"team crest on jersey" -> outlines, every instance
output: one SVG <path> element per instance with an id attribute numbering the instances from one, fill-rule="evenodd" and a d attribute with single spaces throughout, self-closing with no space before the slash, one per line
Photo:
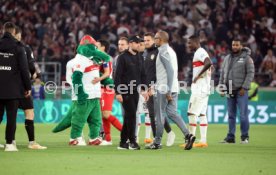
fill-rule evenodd
<path id="1" fill-rule="evenodd" d="M 150 58 L 152 59 L 150 60 L 153 60 L 155 56 L 153 53 Z"/>

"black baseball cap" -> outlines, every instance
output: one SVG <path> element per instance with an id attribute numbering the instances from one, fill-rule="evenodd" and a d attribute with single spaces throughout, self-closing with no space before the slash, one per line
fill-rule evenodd
<path id="1" fill-rule="evenodd" d="M 135 35 L 130 37 L 129 36 L 129 40 L 128 38 L 129 43 L 134 42 L 139 43 L 140 42 L 144 42 L 144 40 L 137 35 Z"/>

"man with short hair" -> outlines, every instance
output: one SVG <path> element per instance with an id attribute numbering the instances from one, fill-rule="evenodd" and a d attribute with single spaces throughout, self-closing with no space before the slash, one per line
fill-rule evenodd
<path id="1" fill-rule="evenodd" d="M 6 109 L 7 114 L 6 137 L 5 135 L 6 141 L 5 151 L 18 151 L 17 146 L 11 142 L 15 139 L 16 123 L 16 119 L 18 107 L 18 100 L 25 97 L 29 97 L 31 94 L 31 85 L 28 68 L 28 64 L 26 55 L 24 47 L 21 42 L 17 41 L 13 36 L 15 35 L 15 30 L 16 26 L 12 22 L 8 22 L 4 24 L 4 34 L 0 40 L 0 78 L 3 83 L 1 84 L 0 89 L 0 124 L 3 118 L 4 112 Z"/>
<path id="2" fill-rule="evenodd" d="M 219 84 L 227 87 L 227 92 L 226 90 L 227 98 L 228 121 L 228 125 L 229 129 L 226 138 L 221 143 L 235 143 L 236 119 L 237 107 L 240 113 L 241 137 L 241 144 L 245 144 L 249 143 L 249 129 L 248 106 L 248 91 L 250 87 L 250 84 L 254 78 L 254 64 L 252 58 L 250 57 L 251 51 L 250 49 L 242 46 L 240 39 L 234 39 L 232 42 L 232 52 L 226 56 L 222 65 L 222 70 L 220 76 Z M 224 96 L 224 92 L 220 95 Z"/>
<path id="3" fill-rule="evenodd" d="M 124 37 L 121 37 L 118 41 L 118 49 L 119 55 L 118 54 L 113 60 L 113 71 L 112 75 L 113 79 L 115 79 L 115 75 L 118 59 L 119 56 L 121 54 L 129 48 L 129 45 L 128 38 Z"/>
<path id="4" fill-rule="evenodd" d="M 191 95 L 188 107 L 188 113 L 187 113 L 189 120 L 190 127 L 190 131 L 194 136 L 196 132 L 197 122 L 198 117 L 199 119 L 200 127 L 200 131 L 201 137 L 199 143 L 194 144 L 194 147 L 208 147 L 207 140 L 207 133 L 208 121 L 206 116 L 208 104 L 208 99 L 210 94 L 211 86 L 211 70 L 212 62 L 206 50 L 201 47 L 199 39 L 197 36 L 194 35 L 189 37 L 188 42 L 188 46 L 191 52 L 194 52 L 193 61 L 193 81 L 191 87 Z"/>
<path id="5" fill-rule="evenodd" d="M 95 78 L 92 83 L 96 83 L 101 82 L 101 89 L 102 95 L 100 100 L 102 115 L 102 120 L 103 124 L 102 124 L 104 132 L 104 139 L 100 145 L 102 146 L 111 145 L 112 145 L 111 132 L 110 124 L 111 125 L 112 124 L 117 130 L 121 131 L 122 129 L 122 125 L 118 119 L 114 116 L 111 114 L 112 110 L 112 107 L 115 94 L 114 89 L 114 82 L 112 78 L 112 60 L 108 61 L 110 62 L 104 62 L 100 67 L 100 77 Z M 96 44 L 97 48 L 101 51 L 105 53 L 107 53 L 109 49 L 109 42 L 105 40 L 101 39 L 96 42 Z"/>
<path id="6" fill-rule="evenodd" d="M 28 148 L 31 149 L 47 149 L 47 147 L 43 146 L 42 146 L 36 142 L 35 141 L 34 121 L 34 112 L 33 99 L 31 95 L 30 97 L 26 98 L 19 99 L 19 104 L 18 108 L 24 110 L 25 118 L 25 127 L 28 137 L 29 141 Z M 32 50 L 31 50 L 30 46 L 26 45 L 24 45 L 24 46 L 26 53 L 28 64 L 30 74 L 32 79 L 35 79 L 38 73 L 37 74 L 34 62 L 35 63 Z M 16 27 L 16 32 L 14 37 L 19 41 L 21 41 L 22 35 L 22 30 L 18 27 Z"/>
<path id="7" fill-rule="evenodd" d="M 118 58 L 116 73 L 115 80 L 115 85 L 116 99 L 122 104 L 124 111 L 124 117 L 123 128 L 121 132 L 121 136 L 120 143 L 118 149 L 123 149 L 140 150 L 140 147 L 136 141 L 135 133 L 136 119 L 136 114 L 139 96 L 138 87 L 140 84 L 144 84 L 145 78 L 143 64 L 143 60 L 139 52 L 139 44 L 143 39 L 136 35 L 129 38 L 129 49 L 122 53 Z M 129 143 L 127 142 L 129 139 Z"/>
<path id="8" fill-rule="evenodd" d="M 145 69 L 146 80 L 146 84 L 150 89 L 156 81 L 156 60 L 158 53 L 158 49 L 155 45 L 154 40 L 154 33 L 147 33 L 144 35 L 144 39 L 145 47 L 146 49 L 144 53 L 145 59 L 144 65 Z M 150 96 L 147 102 L 148 112 L 149 110 L 150 123 L 154 138 L 156 135 L 156 127 L 154 109 L 154 101 L 153 96 Z M 175 138 L 175 134 L 172 130 L 168 120 L 166 117 L 165 120 L 164 127 L 166 132 L 168 133 L 166 146 L 172 146 L 174 142 Z"/>
<path id="9" fill-rule="evenodd" d="M 184 136 L 187 141 L 185 148 L 186 151 L 192 149 L 194 141 L 195 141 L 196 137 L 189 132 L 182 117 L 177 114 L 177 107 L 178 93 L 179 91 L 177 74 L 178 72 L 177 58 L 176 54 L 173 49 L 169 46 L 168 42 L 169 40 L 169 36 L 167 32 L 163 31 L 158 31 L 155 36 L 155 43 L 159 51 L 156 62 L 156 93 L 154 99 L 154 103 L 156 118 L 156 136 L 154 141 L 147 149 L 161 149 L 161 142 L 163 133 L 165 118 L 167 116 L 174 122 L 175 122 L 182 132 Z"/>

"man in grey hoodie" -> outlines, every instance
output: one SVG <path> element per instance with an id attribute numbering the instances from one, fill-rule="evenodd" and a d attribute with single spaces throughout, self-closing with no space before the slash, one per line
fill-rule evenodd
<path id="1" fill-rule="evenodd" d="M 241 143 L 248 143 L 249 139 L 249 130 L 248 107 L 248 91 L 250 87 L 250 84 L 254 77 L 254 64 L 252 58 L 250 57 L 251 51 L 249 48 L 243 47 L 239 39 L 234 39 L 232 42 L 232 52 L 225 57 L 222 67 L 220 77 L 219 84 L 227 87 L 227 92 L 226 90 L 227 98 L 228 119 L 229 129 L 228 134 L 222 143 L 235 143 L 236 118 L 237 106 L 240 112 L 241 136 Z M 225 92 L 220 95 L 224 96 Z"/>

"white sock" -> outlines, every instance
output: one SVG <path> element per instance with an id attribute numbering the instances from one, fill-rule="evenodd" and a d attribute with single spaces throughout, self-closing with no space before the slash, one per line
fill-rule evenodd
<path id="1" fill-rule="evenodd" d="M 138 137 L 139 135 L 140 128 L 141 122 L 141 117 L 139 113 L 136 113 L 136 131 L 135 136 Z"/>
<path id="2" fill-rule="evenodd" d="M 148 139 L 150 138 L 151 128 L 151 126 L 149 114 L 146 114 L 145 119 L 145 138 Z"/>
<path id="3" fill-rule="evenodd" d="M 197 117 L 194 115 L 190 115 L 189 118 L 189 130 L 191 134 L 195 135 L 196 133 L 197 121 Z"/>
<path id="4" fill-rule="evenodd" d="M 208 123 L 206 115 L 202 116 L 199 117 L 200 121 L 200 127 L 201 141 L 203 143 L 207 143 L 207 133 Z"/>

